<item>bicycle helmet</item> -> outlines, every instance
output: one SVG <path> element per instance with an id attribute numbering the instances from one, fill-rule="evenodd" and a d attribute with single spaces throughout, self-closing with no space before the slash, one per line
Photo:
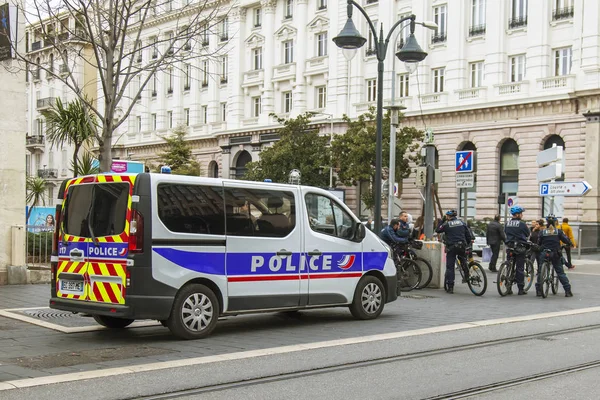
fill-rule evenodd
<path id="1" fill-rule="evenodd" d="M 517 214 L 522 213 L 526 210 L 520 206 L 512 206 L 510 210 L 511 214 L 513 215 Z"/>
<path id="2" fill-rule="evenodd" d="M 457 215 L 457 211 L 453 209 L 446 211 L 446 216 L 451 217 L 456 217 Z"/>
<path id="3" fill-rule="evenodd" d="M 548 214 L 546 218 L 546 222 L 550 224 L 553 224 L 557 222 L 557 219 L 555 215 L 553 214 Z"/>

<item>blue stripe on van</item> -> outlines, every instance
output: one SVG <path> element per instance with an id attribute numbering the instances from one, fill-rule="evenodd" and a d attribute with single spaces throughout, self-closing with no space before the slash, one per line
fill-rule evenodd
<path id="1" fill-rule="evenodd" d="M 198 272 L 217 275 L 225 275 L 225 253 L 219 253 L 197 252 L 179 250 L 167 248 L 154 248 L 153 251 L 168 260 L 184 268 Z"/>

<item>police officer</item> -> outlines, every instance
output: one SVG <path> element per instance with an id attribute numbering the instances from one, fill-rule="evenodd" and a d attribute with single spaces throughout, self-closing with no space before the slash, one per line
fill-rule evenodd
<path id="1" fill-rule="evenodd" d="M 466 248 L 472 242 L 473 238 L 467 225 L 462 220 L 458 219 L 456 210 L 448 210 L 436 230 L 437 233 L 444 233 L 444 242 L 446 246 L 446 261 L 445 284 L 446 292 L 452 294 L 455 280 L 455 262 L 457 256 L 462 258 L 466 264 L 465 252 Z"/>
<path id="2" fill-rule="evenodd" d="M 524 268 L 526 256 L 526 250 L 528 239 L 530 235 L 530 231 L 526 223 L 522 221 L 522 214 L 526 210 L 519 206 L 513 206 L 510 210 L 512 216 L 511 220 L 507 222 L 505 227 L 506 243 L 513 247 L 517 250 L 522 249 L 521 252 L 515 250 L 516 274 L 516 280 L 519 291 L 518 290 L 518 295 L 526 295 L 527 293 L 524 289 Z"/>
<path id="3" fill-rule="evenodd" d="M 538 243 L 544 251 L 546 249 L 552 250 L 551 260 L 555 271 L 565 291 L 565 297 L 573 297 L 569 280 L 564 271 L 561 261 L 561 241 L 570 246 L 572 245 L 571 240 L 564 234 L 562 230 L 556 228 L 557 220 L 553 214 L 547 216 L 546 221 L 546 229 L 542 230 L 538 237 Z M 536 295 L 541 296 L 542 295 L 540 282 L 542 277 L 539 273 L 536 285 Z M 540 259 L 540 265 L 544 261 Z M 542 250 L 542 257 L 544 253 Z"/>

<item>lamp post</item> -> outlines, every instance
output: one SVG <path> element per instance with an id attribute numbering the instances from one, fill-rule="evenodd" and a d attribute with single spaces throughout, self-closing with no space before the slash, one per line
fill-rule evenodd
<path id="1" fill-rule="evenodd" d="M 416 23 L 414 14 L 400 19 L 391 28 L 385 40 L 382 26 L 378 36 L 375 26 L 364 9 L 354 0 L 347 0 L 347 14 L 348 18 L 344 27 L 337 37 L 333 38 L 334 43 L 344 51 L 344 57 L 349 58 L 346 54 L 356 50 L 364 45 L 367 41 L 356 28 L 352 20 L 353 7 L 357 8 L 364 16 L 368 23 L 375 42 L 375 49 L 378 62 L 377 95 L 377 108 L 376 121 L 377 125 L 376 136 L 376 160 L 374 184 L 374 203 L 375 231 L 379 232 L 381 228 L 381 192 L 382 148 L 383 95 L 383 82 L 384 62 L 390 38 L 395 28 L 406 21 L 410 21 L 410 34 L 404 46 L 396 55 L 400 60 L 408 64 L 412 64 L 408 69 L 412 69 L 415 64 L 425 59 L 427 55 L 419 46 L 414 35 Z M 426 25 L 424 22 L 419 24 Z"/>
<path id="2" fill-rule="evenodd" d="M 322 115 L 327 116 L 330 121 L 330 164 L 329 184 L 329 188 L 332 189 L 333 187 L 333 171 L 332 158 L 331 147 L 333 140 L 333 121 L 334 115 L 330 113 L 328 113 L 317 111 L 308 111 L 307 113 L 314 116 L 315 115 Z"/>
<path id="3" fill-rule="evenodd" d="M 393 96 L 392 98 L 392 104 L 384 108 L 391 111 L 390 122 L 390 144 L 389 167 L 389 175 L 388 182 L 389 186 L 388 195 L 388 224 L 393 218 L 395 173 L 396 133 L 399 123 L 399 112 L 407 108 L 400 105 L 394 105 Z M 392 85 L 392 91 L 394 86 Z"/>

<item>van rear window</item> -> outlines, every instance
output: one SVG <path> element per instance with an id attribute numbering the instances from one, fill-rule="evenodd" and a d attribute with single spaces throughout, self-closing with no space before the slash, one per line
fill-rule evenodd
<path id="1" fill-rule="evenodd" d="M 121 234 L 125 228 L 129 190 L 129 183 L 104 183 L 102 184 L 92 184 L 74 185 L 69 188 L 64 219 L 64 229 L 67 234 L 87 238 L 94 236 L 99 237 L 117 235 Z"/>

